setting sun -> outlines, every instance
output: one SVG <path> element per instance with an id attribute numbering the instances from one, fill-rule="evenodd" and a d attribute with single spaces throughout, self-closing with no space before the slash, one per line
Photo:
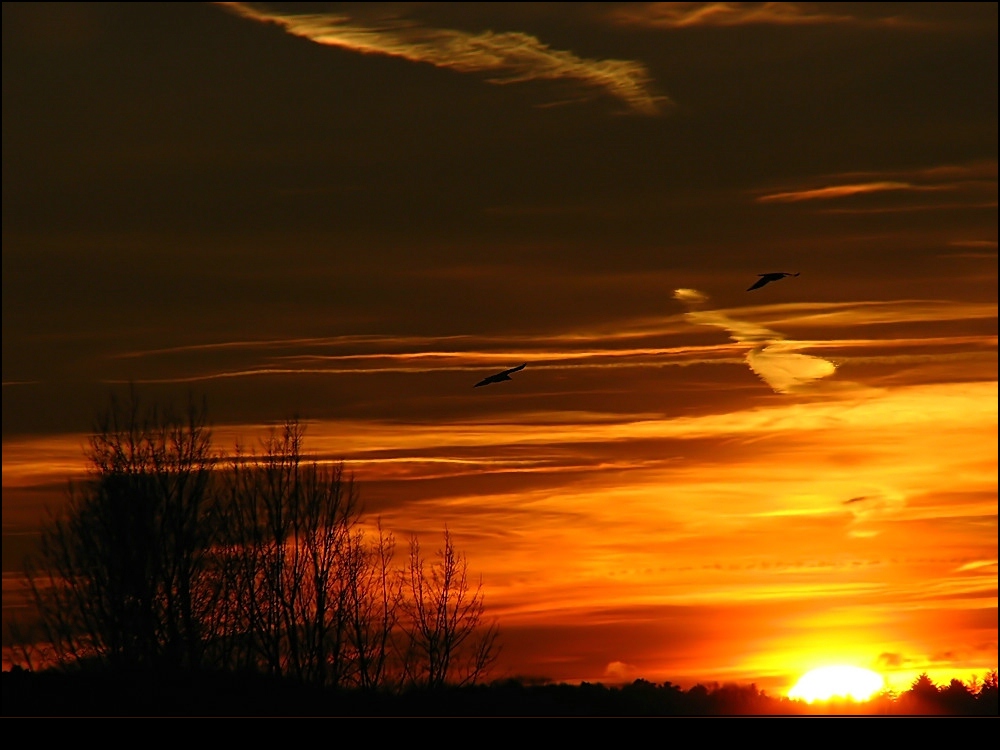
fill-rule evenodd
<path id="1" fill-rule="evenodd" d="M 801 699 L 811 703 L 818 700 L 828 700 L 832 698 L 849 698 L 859 702 L 867 700 L 884 687 L 884 680 L 880 675 L 870 670 L 854 666 L 828 666 L 814 669 L 802 676 L 788 694 L 790 698 Z"/>

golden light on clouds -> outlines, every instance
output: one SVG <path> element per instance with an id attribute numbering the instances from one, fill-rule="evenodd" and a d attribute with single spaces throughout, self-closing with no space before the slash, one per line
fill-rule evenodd
<path id="1" fill-rule="evenodd" d="M 918 300 L 770 304 L 711 309 L 708 294 L 695 289 L 675 289 L 673 296 L 688 311 L 623 321 L 613 328 L 598 327 L 500 337 L 474 336 L 379 336 L 221 342 L 217 344 L 130 352 L 110 358 L 120 375 L 106 378 L 108 383 L 168 384 L 267 378 L 316 376 L 469 373 L 469 378 L 527 360 L 532 372 L 554 373 L 578 370 L 678 368 L 702 364 L 727 365 L 741 361 L 777 392 L 790 392 L 828 378 L 844 363 L 967 360 L 981 360 L 986 367 L 998 341 L 995 334 L 936 336 L 919 335 L 924 325 L 988 320 L 996 316 L 996 306 L 988 303 Z M 703 329 L 717 328 L 729 333 L 729 343 L 664 344 L 667 338 Z M 852 326 L 854 338 L 816 338 L 816 332 Z M 861 330 L 907 325 L 911 334 L 873 332 L 862 338 Z M 795 331 L 808 330 L 814 335 L 806 339 L 791 334 Z M 865 350 L 881 349 L 877 355 Z"/>
<path id="2" fill-rule="evenodd" d="M 490 83 L 505 84 L 544 80 L 566 80 L 604 91 L 627 104 L 630 109 L 644 115 L 658 115 L 670 99 L 654 91 L 652 78 L 644 64 L 631 60 L 596 60 L 581 58 L 569 51 L 552 49 L 532 35 L 516 31 L 471 33 L 454 29 L 433 28 L 399 20 L 385 19 L 369 24 L 345 15 L 327 14 L 301 14 L 245 3 L 218 3 L 241 16 L 255 21 L 277 24 L 289 33 L 318 43 L 362 53 L 386 55 L 466 73 L 486 73 Z"/>
<path id="3" fill-rule="evenodd" d="M 754 200 L 759 203 L 788 204 L 817 201 L 835 201 L 841 199 L 867 196 L 872 199 L 904 196 L 908 194 L 920 194 L 925 203 L 917 205 L 894 205 L 854 210 L 885 211 L 918 210 L 922 207 L 939 207 L 943 209 L 964 206 L 971 208 L 995 206 L 997 193 L 997 165 L 994 160 L 964 164 L 947 164 L 932 168 L 874 173 L 857 172 L 828 175 L 811 179 L 799 186 L 789 186 L 782 190 L 762 192 Z M 930 194 L 937 194 L 934 198 L 938 203 L 927 202 Z"/>
<path id="4" fill-rule="evenodd" d="M 788 25 L 792 26 L 864 22 L 860 17 L 842 13 L 828 13 L 820 3 L 766 2 L 655 2 L 651 3 L 630 4 L 626 7 L 614 10 L 609 16 L 620 24 L 647 26 L 657 28 L 680 28 L 702 26 Z M 887 18 L 878 21 L 893 22 Z"/>
<path id="5" fill-rule="evenodd" d="M 883 191 L 916 189 L 908 183 L 882 181 L 869 183 L 831 186 L 821 188 L 763 195 L 756 200 L 760 202 L 792 202 L 838 198 L 853 195 Z"/>
<path id="6" fill-rule="evenodd" d="M 747 364 L 758 376 L 778 393 L 791 393 L 808 386 L 812 382 L 832 375 L 836 370 L 836 364 L 817 356 L 802 354 L 799 350 L 805 347 L 805 343 L 787 339 L 779 333 L 751 322 L 740 320 L 720 311 L 695 309 L 687 313 L 687 317 L 693 324 L 718 327 L 728 331 L 733 340 L 751 347 L 745 356 Z M 703 293 L 688 289 L 677 289 L 674 295 L 676 299 L 699 305 L 708 301 L 708 296 Z"/>

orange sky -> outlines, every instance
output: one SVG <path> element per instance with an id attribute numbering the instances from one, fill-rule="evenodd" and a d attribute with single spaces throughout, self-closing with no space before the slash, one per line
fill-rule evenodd
<path id="1" fill-rule="evenodd" d="M 17 610 L 19 553 L 69 477 L 82 470 L 85 432 L 112 392 L 134 383 L 149 402 L 205 396 L 220 451 L 263 437 L 269 425 L 296 415 L 307 424 L 306 450 L 319 460 L 344 460 L 356 475 L 369 512 L 403 542 L 412 533 L 432 548 L 446 526 L 483 582 L 488 612 L 499 619 L 503 649 L 497 673 L 566 680 L 740 681 L 783 693 L 809 668 L 842 662 L 875 669 L 899 690 L 924 670 L 938 681 L 980 675 L 997 665 L 997 6 L 894 4 L 562 4 L 557 14 L 547 4 L 340 4 L 304 17 L 294 7 L 57 5 L 4 4 L 3 451 L 4 616 Z M 482 377 L 525 362 L 511 381 L 473 389 Z M 759 272 L 800 273 L 748 293 Z"/>

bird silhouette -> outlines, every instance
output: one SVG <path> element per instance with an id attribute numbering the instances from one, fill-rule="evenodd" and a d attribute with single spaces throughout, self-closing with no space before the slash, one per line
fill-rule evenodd
<path id="1" fill-rule="evenodd" d="M 792 273 L 778 272 L 773 272 L 771 273 L 759 274 L 759 279 L 745 291 L 751 291 L 762 287 L 769 283 L 788 277 L 795 277 L 799 276 L 799 272 Z"/>
<path id="2" fill-rule="evenodd" d="M 510 375 L 525 368 L 527 363 L 521 365 L 495 374 L 485 378 L 473 386 L 478 387 L 512 379 Z"/>

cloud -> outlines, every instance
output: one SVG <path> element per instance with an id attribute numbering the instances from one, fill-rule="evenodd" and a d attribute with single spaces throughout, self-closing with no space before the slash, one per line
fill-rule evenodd
<path id="1" fill-rule="evenodd" d="M 849 509 L 854 517 L 852 526 L 847 535 L 857 538 L 871 538 L 878 535 L 879 531 L 870 525 L 895 517 L 906 505 L 905 499 L 899 492 L 875 492 L 861 496 L 857 496 L 843 502 Z"/>
<path id="2" fill-rule="evenodd" d="M 750 369 L 776 392 L 785 394 L 797 392 L 815 381 L 832 375 L 836 370 L 836 365 L 828 360 L 798 352 L 807 344 L 787 339 L 781 334 L 753 322 L 732 318 L 721 311 L 693 309 L 685 317 L 694 324 L 718 327 L 728 331 L 732 339 L 742 344 L 749 344 L 750 348 L 744 358 Z M 675 298 L 692 306 L 708 300 L 708 296 L 696 290 L 680 289 L 674 291 Z"/>
<path id="3" fill-rule="evenodd" d="M 896 668 L 904 666 L 908 661 L 901 653 L 883 652 L 878 656 L 877 663 L 878 667 L 885 668 Z"/>
<path id="4" fill-rule="evenodd" d="M 764 195 L 757 198 L 757 202 L 796 202 L 800 201 L 832 199 L 859 194 L 893 190 L 909 190 L 916 189 L 912 185 L 901 182 L 876 182 L 830 186 L 816 189 L 810 189 Z"/>
<path id="5" fill-rule="evenodd" d="M 943 254 L 945 257 L 956 258 L 996 260 L 998 244 L 996 240 L 957 240 L 951 241 L 947 244 L 952 247 L 962 248 L 966 250 L 965 252 L 951 252 Z"/>
<path id="6" fill-rule="evenodd" d="M 763 345 L 752 348 L 747 355 L 747 362 L 752 370 L 778 393 L 793 393 L 810 383 L 833 374 L 837 366 L 825 359 L 796 352 L 803 344 L 791 341 L 770 341 Z"/>
<path id="7" fill-rule="evenodd" d="M 737 332 L 732 341 L 693 344 L 672 338 L 687 339 L 693 320 L 687 313 L 645 316 L 607 324 L 544 332 L 497 335 L 356 335 L 229 340 L 171 347 L 109 353 L 103 383 L 185 383 L 257 378 L 284 378 L 349 375 L 469 373 L 471 377 L 528 360 L 532 373 L 682 367 L 691 365 L 744 363 L 783 388 L 792 388 L 804 375 L 828 375 L 831 361 L 843 364 L 877 363 L 898 365 L 926 362 L 946 367 L 962 361 L 967 376 L 973 368 L 988 368 L 992 354 L 995 372 L 995 334 L 890 336 L 863 333 L 863 327 L 915 323 L 996 320 L 996 305 L 982 302 L 951 302 L 919 300 L 844 302 L 799 302 L 767 305 L 768 328 L 747 319 L 761 314 L 761 307 L 723 313 L 704 310 L 708 297 L 698 289 L 678 288 L 672 294 L 705 323 Z M 799 340 L 788 332 L 808 330 L 811 338 Z M 851 329 L 853 338 L 837 337 L 845 327 Z M 804 348 L 823 358 L 805 356 Z M 748 356 L 746 343 L 756 345 Z M 906 380 L 908 370 L 900 370 L 900 377 Z M 816 338 L 825 329 L 832 335 Z"/>
<path id="8" fill-rule="evenodd" d="M 626 682 L 632 680 L 638 673 L 638 669 L 633 665 L 620 661 L 613 661 L 607 665 L 604 674 L 607 679 L 619 682 Z"/>
<path id="9" fill-rule="evenodd" d="M 788 26 L 853 23 L 901 24 L 898 17 L 885 17 L 865 19 L 854 15 L 826 12 L 822 4 L 774 2 L 755 3 L 747 2 L 660 2 L 629 6 L 613 11 L 609 16 L 611 20 L 621 25 L 660 28 L 679 28 L 703 26 L 725 27 L 755 25 L 783 25 Z"/>
<path id="10" fill-rule="evenodd" d="M 994 160 L 966 164 L 944 165 L 929 168 L 880 172 L 856 172 L 822 175 L 803 180 L 804 184 L 787 186 L 780 190 L 763 190 L 754 200 L 759 203 L 794 203 L 806 201 L 829 201 L 857 196 L 883 196 L 918 193 L 923 194 L 922 201 L 935 200 L 948 202 L 937 206 L 943 208 L 959 206 L 976 207 L 996 206 L 997 180 L 997 164 Z M 929 206 L 923 205 L 917 206 L 879 206 L 877 211 L 922 210 Z"/>
<path id="11" fill-rule="evenodd" d="M 996 317 L 997 308 L 996 304 L 975 302 L 946 302 L 935 300 L 898 300 L 833 303 L 793 303 L 770 306 L 769 310 L 784 326 L 803 326 L 833 328 L 904 323 L 934 323 L 950 321 L 988 320 Z M 949 337 L 948 340 L 963 343 L 972 343 L 978 340 L 984 344 L 995 344 L 995 337 Z M 921 337 L 919 340 L 931 345 L 945 343 L 936 337 Z M 853 346 L 865 344 L 858 340 L 845 340 Z M 868 342 L 883 346 L 886 341 L 873 339 Z M 910 342 L 906 339 L 893 339 L 898 342 Z"/>
<path id="12" fill-rule="evenodd" d="M 325 14 L 298 14 L 280 10 L 266 9 L 244 3 L 218 3 L 242 17 L 260 22 L 276 24 L 289 33 L 322 44 L 362 53 L 386 55 L 466 73 L 490 73 L 489 83 L 504 84 L 543 80 L 571 80 L 592 88 L 600 89 L 626 103 L 632 111 L 646 115 L 656 115 L 670 102 L 668 98 L 653 91 L 651 75 L 643 64 L 632 60 L 596 60 L 581 58 L 568 51 L 552 49 L 533 36 L 520 32 L 493 32 L 469 33 L 462 30 L 434 28 L 397 20 L 366 24 L 345 15 Z"/>
<path id="13" fill-rule="evenodd" d="M 687 302 L 702 302 L 708 299 L 707 295 L 697 290 L 693 289 L 680 288 L 675 290 L 674 295 L 676 299 Z"/>
<path id="14" fill-rule="evenodd" d="M 999 560 L 993 559 L 991 560 L 977 560 L 966 563 L 957 568 L 957 572 L 964 572 L 986 568 L 997 568 Z"/>

